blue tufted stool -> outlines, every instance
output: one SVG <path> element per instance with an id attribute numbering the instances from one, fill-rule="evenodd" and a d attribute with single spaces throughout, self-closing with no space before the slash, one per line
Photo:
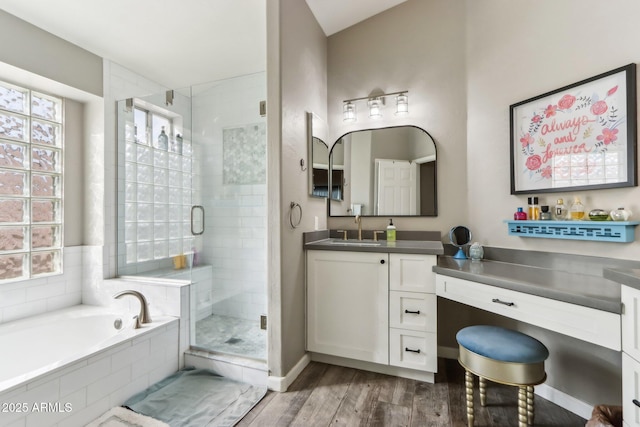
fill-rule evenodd
<path id="1" fill-rule="evenodd" d="M 474 423 L 474 413 L 473 396 L 474 374 L 479 377 L 480 402 L 483 407 L 486 403 L 486 380 L 508 385 L 514 385 L 519 387 L 518 400 L 518 413 L 519 427 L 525 427 L 533 424 L 534 416 L 534 386 L 543 383 L 547 377 L 544 368 L 544 362 L 549 356 L 548 349 L 539 341 L 525 334 L 513 330 L 494 326 L 479 325 L 462 328 L 455 337 L 459 345 L 459 363 L 466 369 L 465 378 L 468 426 L 472 427 Z"/>

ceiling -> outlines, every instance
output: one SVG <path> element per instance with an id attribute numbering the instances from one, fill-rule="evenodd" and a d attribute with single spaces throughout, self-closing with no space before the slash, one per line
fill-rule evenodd
<path id="1" fill-rule="evenodd" d="M 407 0 L 306 0 L 306 2 L 324 31 L 325 35 L 329 36 L 358 23 L 368 18 L 406 1 Z"/>
<path id="2" fill-rule="evenodd" d="M 262 71 L 266 68 L 266 0 L 55 0 L 0 0 L 1 9 L 76 45 L 123 66 L 167 87 L 176 88 Z M 326 35 L 330 35 L 398 4 L 406 0 L 306 0 Z"/>

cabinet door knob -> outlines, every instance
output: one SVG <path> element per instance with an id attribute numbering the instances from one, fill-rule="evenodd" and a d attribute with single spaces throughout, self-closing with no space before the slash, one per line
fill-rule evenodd
<path id="1" fill-rule="evenodd" d="M 407 352 L 411 352 L 418 353 L 418 355 L 421 351 L 420 349 L 412 350 L 414 349 L 410 349 L 406 347 L 405 346 L 405 351 Z"/>
<path id="2" fill-rule="evenodd" d="M 633 399 L 632 401 L 634 404 L 635 405 L 639 407 L 640 407 L 640 401 L 636 400 L 638 399 Z"/>
<path id="3" fill-rule="evenodd" d="M 420 313 L 420 311 L 419 310 L 415 311 L 413 311 L 405 309 L 405 314 L 414 314 L 419 315 Z"/>
<path id="4" fill-rule="evenodd" d="M 385 264 L 385 260 L 383 258 L 381 261 L 380 259 L 380 264 Z"/>

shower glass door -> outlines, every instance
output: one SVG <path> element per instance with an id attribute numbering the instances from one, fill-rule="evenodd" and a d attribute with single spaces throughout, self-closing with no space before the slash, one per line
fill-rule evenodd
<path id="1" fill-rule="evenodd" d="M 125 100 L 118 102 L 118 274 L 190 280 L 190 345 L 211 352 L 230 354 L 266 361 L 266 330 L 261 328 L 267 312 L 266 286 L 266 118 L 260 115 L 259 105 L 266 97 L 265 72 L 200 85 L 143 98 Z"/>
<path id="2" fill-rule="evenodd" d="M 192 346 L 212 351 L 266 360 L 266 330 L 261 329 L 261 317 L 267 314 L 266 287 L 266 118 L 260 115 L 259 103 L 267 98 L 265 72 L 223 80 L 192 87 L 192 132 L 195 146 L 199 151 L 194 166 L 195 193 L 194 202 L 204 208 L 204 234 L 195 237 L 196 261 L 193 268 L 192 305 L 192 316 L 195 320 L 191 342 Z M 211 278 L 207 278 L 210 270 L 203 271 L 202 266 L 210 266 Z"/>

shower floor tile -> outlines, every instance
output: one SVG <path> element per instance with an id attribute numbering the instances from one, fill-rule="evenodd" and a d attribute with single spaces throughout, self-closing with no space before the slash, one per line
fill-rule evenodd
<path id="1" fill-rule="evenodd" d="M 258 320 L 254 321 L 215 314 L 196 322 L 196 346 L 209 351 L 243 356 L 262 360 L 266 360 L 266 343 L 267 331 L 260 329 Z"/>

